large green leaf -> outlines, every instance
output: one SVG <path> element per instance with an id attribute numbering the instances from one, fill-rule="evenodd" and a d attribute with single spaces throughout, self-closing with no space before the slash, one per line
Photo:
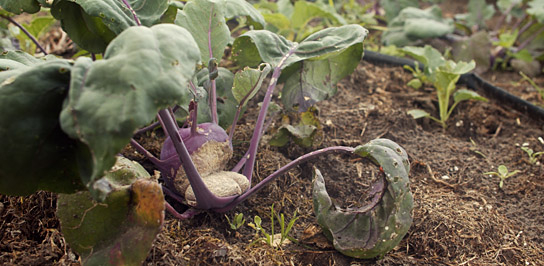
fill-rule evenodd
<path id="1" fill-rule="evenodd" d="M 248 16 L 264 26 L 264 19 L 261 14 L 245 1 L 237 0 L 192 0 L 185 5 L 182 11 L 178 12 L 175 23 L 187 29 L 195 39 L 200 49 L 202 62 L 206 65 L 211 57 L 221 58 L 227 45 L 231 40 L 230 31 L 226 23 L 225 18 L 231 18 L 237 16 Z"/>
<path id="2" fill-rule="evenodd" d="M 257 61 L 253 54 L 258 53 L 262 61 L 270 64 L 274 67 L 286 68 L 280 79 L 285 82 L 282 98 L 283 103 L 289 108 L 298 103 L 302 111 L 306 110 L 309 106 L 334 94 L 336 90 L 335 85 L 339 80 L 352 73 L 362 57 L 364 39 L 369 31 L 358 25 L 347 25 L 340 27 L 332 27 L 317 32 L 309 36 L 300 43 L 292 42 L 283 37 L 268 31 L 249 31 L 235 40 L 233 50 L 237 62 L 242 65 L 254 65 Z M 249 55 L 244 54 L 247 50 Z"/>
<path id="3" fill-rule="evenodd" d="M 363 45 L 354 45 L 337 55 L 321 60 L 307 60 L 298 63 L 292 66 L 298 68 L 294 73 L 290 75 L 286 72 L 286 80 L 282 92 L 282 101 L 285 107 L 290 108 L 297 104 L 300 111 L 304 111 L 317 102 L 328 98 L 332 96 L 336 93 L 336 84 L 342 79 L 352 73 L 359 63 L 363 52 Z"/>
<path id="4" fill-rule="evenodd" d="M 429 73 L 432 73 L 434 69 L 446 63 L 446 61 L 440 52 L 429 45 L 422 47 L 416 47 L 410 46 L 402 48 L 402 51 L 416 60 L 424 64 L 426 69 L 430 69 Z"/>
<path id="5" fill-rule="evenodd" d="M 326 19 L 330 21 L 335 25 L 345 25 L 346 21 L 342 17 L 338 15 L 335 10 L 329 10 L 326 6 L 304 1 L 297 1 L 294 6 L 293 13 L 291 17 L 291 25 L 294 29 L 299 30 L 307 26 L 310 21 L 315 18 Z"/>
<path id="6" fill-rule="evenodd" d="M 35 0 L 0 0 L 0 6 L 4 9 L 12 13 L 19 14 L 24 13 L 22 12 L 31 13 L 35 13 L 39 11 L 40 9 L 40 4 Z"/>
<path id="7" fill-rule="evenodd" d="M 51 11 L 54 17 L 60 20 L 63 28 L 74 41 L 80 46 L 86 50 L 96 53 L 100 53 L 104 51 L 108 43 L 117 35 L 131 26 L 137 25 L 131 10 L 120 0 L 56 0 Z M 128 0 L 143 26 L 150 26 L 156 24 L 168 8 L 168 0 L 162 0 L 148 1 L 146 0 Z"/>
<path id="8" fill-rule="evenodd" d="M 149 175 L 141 165 L 122 157 L 118 157 L 115 166 L 104 177 L 108 183 L 115 187 L 103 203 L 95 202 L 88 191 L 79 192 L 74 194 L 60 194 L 57 201 L 57 216 L 61 223 L 62 233 L 72 249 L 80 255 L 84 265 L 141 265 L 148 253 L 164 219 L 164 197 L 159 184 L 155 181 L 150 179 Z"/>
<path id="9" fill-rule="evenodd" d="M 433 6 L 423 10 L 413 7 L 404 8 L 388 25 L 388 30 L 382 34 L 382 40 L 387 45 L 394 45 L 399 46 L 414 45 L 417 41 L 421 39 L 438 37 L 454 32 L 454 27 L 452 19 L 443 19 L 442 16 L 441 9 L 437 6 Z"/>
<path id="10" fill-rule="evenodd" d="M 65 98 L 67 94 L 70 75 L 71 64 L 66 60 L 60 60 L 49 57 L 49 60 L 41 60 L 21 52 L 4 52 L 0 57 L 0 69 L 5 70 L 0 73 L 0 126 L 0 160 L 0 194 L 25 195 L 40 190 L 69 193 L 84 188 L 80 180 L 75 160 L 75 141 L 71 139 L 61 130 L 58 118 Z"/>
<path id="11" fill-rule="evenodd" d="M 326 237 L 333 242 L 334 248 L 346 255 L 358 258 L 371 258 L 382 256 L 393 248 L 400 242 L 411 226 L 412 220 L 411 213 L 413 205 L 413 200 L 409 185 L 409 163 L 406 151 L 397 144 L 387 139 L 375 139 L 364 145 L 357 147 L 354 153 L 362 157 L 366 157 L 381 167 L 384 172 L 384 176 L 373 184 L 369 192 L 373 197 L 372 202 L 365 206 L 354 210 L 338 208 L 334 205 L 327 192 L 323 177 L 316 168 L 313 186 L 314 211 Z"/>
<path id="12" fill-rule="evenodd" d="M 538 21 L 539 23 L 544 24 L 544 1 L 542 0 L 533 0 L 528 3 L 529 7 L 526 12 L 530 15 L 535 17 Z"/>
<path id="13" fill-rule="evenodd" d="M 92 190 L 96 189 L 98 194 L 92 194 L 100 198 L 109 192 L 107 188 L 93 187 L 94 181 L 102 176 L 115 162 L 115 156 L 129 141 L 136 129 L 152 121 L 160 109 L 176 104 L 185 105 L 191 99 L 185 83 L 193 77 L 196 64 L 200 58 L 197 45 L 187 30 L 172 24 L 161 24 L 151 27 L 133 27 L 126 30 L 110 43 L 105 53 L 104 60 L 92 61 L 87 58 L 78 58 L 72 70 L 69 96 L 60 117 L 62 129 L 72 137 L 81 141 L 89 151 L 81 150 L 80 169 L 84 183 Z"/>
<path id="14" fill-rule="evenodd" d="M 336 55 L 354 45 L 361 45 L 368 32 L 366 29 L 358 25 L 347 25 L 345 26 L 328 28 L 317 32 L 309 36 L 300 43 L 292 42 L 283 37 L 268 31 L 260 30 L 249 31 L 237 38 L 233 45 L 233 49 L 236 61 L 243 66 L 255 66 L 255 62 L 261 61 L 270 64 L 274 67 L 279 67 L 284 68 L 292 64 L 303 60 L 310 59 L 316 60 L 325 58 Z M 257 51 L 260 59 L 254 57 Z M 249 55 L 244 54 L 247 48 Z"/>

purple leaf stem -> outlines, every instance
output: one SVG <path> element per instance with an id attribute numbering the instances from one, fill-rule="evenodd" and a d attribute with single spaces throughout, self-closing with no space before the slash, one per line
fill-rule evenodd
<path id="1" fill-rule="evenodd" d="M 518 3 L 514 2 L 502 13 L 502 14 L 499 19 L 498 23 L 496 25 L 495 30 L 498 31 L 499 31 L 503 24 L 506 19 L 506 18 L 512 10 Z"/>
<path id="2" fill-rule="evenodd" d="M 165 209 L 172 215 L 176 218 L 179 219 L 183 220 L 192 218 L 193 217 L 201 212 L 202 211 L 194 208 L 190 208 L 181 214 L 174 209 L 169 203 L 165 201 Z"/>
<path id="3" fill-rule="evenodd" d="M 262 135 L 262 131 L 267 113 L 274 89 L 275 89 L 278 79 L 281 75 L 281 71 L 285 61 L 296 51 L 297 47 L 297 46 L 291 48 L 287 54 L 280 60 L 279 64 L 275 67 L 268 87 L 264 98 L 262 104 L 253 134 L 250 142 L 250 146 L 248 150 L 249 154 L 242 174 L 247 177 L 251 184 L 252 175 L 256 159 L 257 151 L 259 142 Z"/>
<path id="4" fill-rule="evenodd" d="M 41 46 L 37 39 L 20 24 L 14 20 L 10 17 L 2 15 L 0 15 L 0 16 L 16 26 L 23 31 L 24 34 L 28 36 L 31 40 L 40 50 L 44 55 L 48 55 L 48 54 L 45 49 Z"/>
<path id="5" fill-rule="evenodd" d="M 541 27 L 540 29 L 532 34 L 519 45 L 516 50 L 518 52 L 525 48 L 525 47 L 537 37 L 544 32 L 544 27 Z"/>
<path id="6" fill-rule="evenodd" d="M 519 31 L 517 36 L 518 38 L 528 29 L 533 25 L 534 25 L 535 21 L 533 20 L 532 20 L 528 22 L 524 25 L 523 26 Z"/>
<path id="7" fill-rule="evenodd" d="M 141 23 L 136 13 L 130 4 L 127 0 L 122 0 L 122 1 L 132 14 L 135 21 L 138 26 L 141 26 Z"/>
<path id="8" fill-rule="evenodd" d="M 331 153 L 337 152 L 348 153 L 352 153 L 356 148 L 341 146 L 333 146 L 314 151 L 304 155 L 292 161 L 279 169 L 264 179 L 259 183 L 253 187 L 249 189 L 243 194 L 230 203 L 226 207 L 214 209 L 214 211 L 221 212 L 229 211 L 230 210 L 253 194 L 257 192 L 270 182 L 298 165 L 319 156 L 325 155 Z"/>
<path id="9" fill-rule="evenodd" d="M 91 57 L 92 61 L 96 61 L 96 54 L 94 53 L 89 54 L 91 55 Z"/>
<path id="10" fill-rule="evenodd" d="M 196 208 L 205 210 L 209 209 L 222 208 L 231 202 L 236 196 L 226 197 L 218 197 L 211 193 L 204 183 L 194 164 L 186 147 L 179 133 L 174 124 L 175 122 L 169 114 L 168 110 L 164 109 L 158 112 L 161 119 L 162 118 L 166 132 L 171 139 L 181 162 L 190 184 L 193 189 L 196 198 L 197 204 Z"/>
<path id="11" fill-rule="evenodd" d="M 215 79 L 211 79 L 210 82 L 211 88 L 210 86 L 209 100 L 210 104 L 211 114 L 212 123 L 218 124 L 217 104 L 216 83 Z M 212 4 L 209 18 L 208 35 L 208 42 L 209 58 L 213 58 L 212 43 L 211 30 L 212 32 L 212 21 L 214 9 L 214 7 Z"/>

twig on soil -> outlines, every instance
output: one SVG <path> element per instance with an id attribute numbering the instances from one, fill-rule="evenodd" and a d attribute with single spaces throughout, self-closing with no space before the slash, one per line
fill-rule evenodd
<path id="1" fill-rule="evenodd" d="M 433 172 L 429 164 L 426 164 L 426 167 L 432 179 L 432 180 L 436 182 L 447 186 L 451 188 L 455 188 L 456 186 L 457 185 L 452 185 L 444 181 L 440 180 L 435 177 Z"/>
<path id="2" fill-rule="evenodd" d="M 494 134 L 492 138 L 496 138 L 500 132 L 502 128 L 502 121 L 498 126 L 495 133 Z"/>

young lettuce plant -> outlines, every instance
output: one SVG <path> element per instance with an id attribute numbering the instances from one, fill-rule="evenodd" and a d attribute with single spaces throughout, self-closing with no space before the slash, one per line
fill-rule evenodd
<path id="1" fill-rule="evenodd" d="M 202 211 L 227 212 L 291 168 L 311 159 L 330 153 L 348 153 L 370 158 L 384 169 L 385 180 L 375 189 L 373 205 L 355 212 L 345 211 L 347 215 L 374 217 L 380 222 L 368 231 L 364 222 L 354 224 L 351 218 L 319 223 L 335 232 L 343 228 L 357 228 L 370 234 L 367 242 L 356 241 L 347 245 L 335 245 L 341 252 L 358 257 L 378 256 L 389 250 L 402 239 L 411 222 L 412 200 L 407 181 L 408 163 L 406 153 L 397 144 L 382 139 L 356 148 L 339 146 L 324 148 L 299 157 L 253 186 L 251 182 L 259 144 L 265 129 L 265 122 L 273 94 L 278 82 L 284 83 L 281 99 L 285 107 L 306 110 L 315 103 L 334 95 L 338 81 L 353 72 L 361 59 L 367 30 L 356 24 L 320 30 L 295 43 L 267 30 L 251 30 L 237 37 L 232 44 L 233 58 L 244 70 L 235 76 L 236 84 L 231 91 L 237 106 L 222 106 L 236 110 L 229 135 L 219 125 L 218 94 L 228 82 L 220 82 L 229 72 L 217 67 L 217 58 L 221 58 L 227 45 L 232 41 L 225 19 L 243 16 L 254 22 L 255 27 L 264 26 L 262 15 L 244 0 L 192 0 L 182 7 L 167 1 L 78 1 L 58 0 L 51 3 L 52 12 L 75 42 L 91 52 L 104 53 L 102 61 L 82 58 L 72 61 L 53 58 L 37 59 L 25 53 L 11 52 L 2 55 L 0 78 L 0 123 L 10 126 L 0 130 L 0 149 L 16 151 L 14 155 L 0 155 L 0 192 L 8 194 L 27 194 L 39 189 L 68 193 L 83 190 L 88 191 L 85 213 L 96 212 L 98 216 L 108 215 L 125 229 L 124 219 L 132 220 L 139 217 L 156 232 L 161 223 L 161 206 L 179 218 L 189 218 Z M 108 177 L 119 162 L 117 155 L 129 142 L 155 164 L 164 181 L 163 192 L 191 207 L 181 214 L 156 194 L 158 185 L 137 185 L 143 177 L 135 173 L 118 181 Z M 269 72 L 272 72 L 247 152 L 230 172 L 224 169 L 232 154 L 232 136 L 244 105 L 254 96 Z M 108 230 L 104 230 L 103 238 L 91 236 L 86 230 L 87 219 L 76 221 L 63 213 L 62 203 L 58 212 L 67 227 L 93 239 L 79 242 L 105 252 L 90 253 L 106 257 L 87 257 L 86 261 L 115 263 L 123 260 L 130 250 L 117 243 L 129 242 L 135 235 L 120 233 L 121 242 L 110 240 Z M 132 138 L 139 129 L 149 124 L 156 115 L 167 136 L 160 158 L 156 158 Z M 44 1 L 15 1 L 1 0 L 0 5 L 10 9 L 36 12 L 33 8 Z M 173 110 L 174 105 L 188 110 L 187 127 L 178 127 Z M 197 64 L 201 64 L 207 72 L 199 82 L 194 79 Z M 209 110 L 210 122 L 199 123 L 199 110 Z M 149 195 L 154 199 L 151 204 L 139 204 L 141 198 Z M 320 218 L 329 210 L 316 206 L 316 212 Z M 106 202 L 112 209 L 97 208 Z M 204 90 L 208 97 L 199 97 Z M 80 250 L 85 257 L 89 250 Z M 130 207 L 118 209 L 117 204 Z M 60 200 L 69 204 L 73 200 Z M 198 106 L 208 105 L 209 109 Z"/>
<path id="2" fill-rule="evenodd" d="M 446 122 L 457 105 L 461 102 L 467 100 L 473 100 L 486 101 L 488 100 L 473 91 L 465 89 L 456 90 L 456 84 L 462 74 L 464 74 L 474 69 L 475 65 L 474 60 L 468 63 L 464 62 L 455 62 L 451 60 L 446 61 L 438 51 L 430 46 L 426 45 L 425 47 L 406 47 L 401 49 L 407 54 L 424 64 L 424 71 L 427 80 L 431 81 L 437 92 L 439 112 L 439 118 L 433 117 L 426 111 L 418 109 L 410 110 L 408 113 L 416 119 L 420 118 L 427 117 L 439 123 L 444 128 L 448 127 Z M 453 105 L 450 106 L 449 101 L 453 94 Z"/>

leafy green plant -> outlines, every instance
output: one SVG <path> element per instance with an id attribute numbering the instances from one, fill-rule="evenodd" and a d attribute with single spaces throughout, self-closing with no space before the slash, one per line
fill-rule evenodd
<path id="1" fill-rule="evenodd" d="M 423 110 L 415 109 L 407 112 L 416 119 L 427 117 L 439 123 L 443 128 L 447 127 L 446 122 L 457 105 L 461 102 L 467 100 L 472 100 L 487 101 L 487 99 L 472 91 L 465 89 L 456 90 L 456 84 L 462 74 L 469 72 L 475 67 L 475 61 L 469 63 L 463 62 L 455 62 L 451 60 L 445 60 L 437 50 L 428 45 L 424 47 L 404 47 L 403 51 L 425 65 L 423 73 L 426 81 L 430 81 L 435 88 L 437 92 L 439 111 L 439 118 L 434 117 L 429 113 Z M 453 103 L 450 107 L 449 101 L 453 94 Z M 415 74 L 421 76 L 421 72 L 415 72 Z"/>
<path id="2" fill-rule="evenodd" d="M 528 155 L 529 159 L 529 162 L 532 164 L 536 164 L 538 161 L 538 157 L 539 157 L 544 154 L 544 151 L 536 152 L 534 152 L 534 150 L 528 147 L 522 146 L 523 147 L 519 147 Z"/>
<path id="3" fill-rule="evenodd" d="M 243 213 L 239 213 L 235 214 L 233 219 L 231 223 L 231 221 L 228 217 L 226 214 L 225 217 L 226 218 L 229 225 L 232 230 L 238 230 L 241 226 L 245 224 L 246 221 L 244 217 Z"/>
<path id="4" fill-rule="evenodd" d="M 499 165 L 498 169 L 497 167 L 497 172 L 487 172 L 482 174 L 487 175 L 492 175 L 496 176 L 500 178 L 499 186 L 502 190 L 504 182 L 507 178 L 508 178 L 520 172 L 519 170 L 514 170 L 516 171 L 509 172 L 506 166 L 504 165 Z"/>
<path id="5" fill-rule="evenodd" d="M 270 233 L 269 235 L 262 226 L 262 219 L 258 216 L 254 216 L 254 222 L 247 225 L 251 227 L 255 230 L 258 238 L 251 243 L 254 244 L 258 242 L 263 241 L 271 247 L 275 247 L 279 248 L 283 244 L 286 239 L 296 242 L 294 238 L 290 237 L 289 234 L 293 227 L 295 223 L 298 219 L 296 210 L 292 217 L 286 226 L 285 221 L 285 217 L 283 213 L 276 214 L 274 210 L 274 205 L 271 205 L 271 211 L 270 215 L 271 225 Z M 275 240 L 276 235 L 274 231 L 275 221 L 275 216 L 278 221 L 280 227 L 279 240 Z M 258 234 L 262 234 L 264 236 L 259 238 Z"/>
<path id="6" fill-rule="evenodd" d="M 382 35 L 382 40 L 385 45 L 393 45 L 400 46 L 415 45 L 421 42 L 421 40 L 443 36 L 450 33 L 453 33 L 454 29 L 453 21 L 450 19 L 446 19 L 442 18 L 442 10 L 437 6 L 433 6 L 424 10 L 414 7 L 407 7 L 401 10 L 395 18 L 388 22 L 388 28 Z"/>
<path id="7" fill-rule="evenodd" d="M 87 264 L 136 264 L 142 261 L 162 223 L 165 209 L 177 218 L 188 219 L 203 211 L 225 212 L 233 208 L 293 167 L 316 157 L 332 153 L 364 154 L 367 146 L 352 147 L 336 146 L 324 148 L 302 155 L 253 186 L 252 182 L 258 149 L 273 96 L 278 83 L 283 83 L 281 98 L 286 109 L 306 111 L 317 102 L 335 95 L 337 82 L 352 73 L 359 63 L 368 31 L 360 25 L 346 25 L 297 34 L 297 43 L 268 30 L 258 29 L 266 26 L 264 16 L 244 0 L 193 0 L 183 4 L 177 1 L 115 0 L 22 0 L 0 0 L 0 4 L 6 11 L 35 13 L 42 7 L 50 7 L 53 16 L 76 44 L 91 53 L 102 53 L 103 57 L 79 57 L 75 60 L 61 59 L 51 55 L 39 58 L 21 51 L 8 51 L 0 55 L 0 143 L 0 149 L 10 153 L 0 153 L 0 194 L 25 195 L 41 190 L 70 194 L 61 198 L 57 211 L 72 244 Z M 258 114 L 248 150 L 231 171 L 224 170 L 233 153 L 232 143 L 237 121 L 248 101 L 253 99 L 270 72 L 270 77 Z M 117 156 L 128 143 L 148 159 L 162 175 L 161 185 L 138 170 L 112 177 L 124 163 Z M 133 137 L 161 125 L 166 137 L 159 159 L 141 146 Z M 253 25 L 234 39 L 227 24 L 227 19 L 243 17 Z M 235 74 L 219 66 L 229 44 L 236 69 L 243 69 Z M 297 218 L 296 213 L 286 225 L 284 215 L 279 215 L 281 243 L 287 238 Z M 187 210 L 181 214 L 165 200 L 162 193 L 187 206 Z M 187 111 L 187 118 L 181 128 L 173 111 L 179 109 Z M 220 125 L 220 120 L 232 116 L 230 135 Z M 402 228 L 409 227 L 410 219 L 396 220 Z M 380 155 L 378 160 L 398 156 L 389 152 Z M 303 18 L 297 25 L 305 28 L 309 21 Z M 408 187 L 404 183 L 403 195 L 409 195 Z M 401 196 L 399 204 L 407 204 L 407 198 Z M 272 227 L 276 215 L 271 207 Z M 393 143 L 383 141 L 385 146 L 393 147 Z M 265 237 L 273 243 L 274 234 Z M 377 256 L 390 249 L 381 249 Z M 253 221 L 260 226 L 260 218 Z"/>

